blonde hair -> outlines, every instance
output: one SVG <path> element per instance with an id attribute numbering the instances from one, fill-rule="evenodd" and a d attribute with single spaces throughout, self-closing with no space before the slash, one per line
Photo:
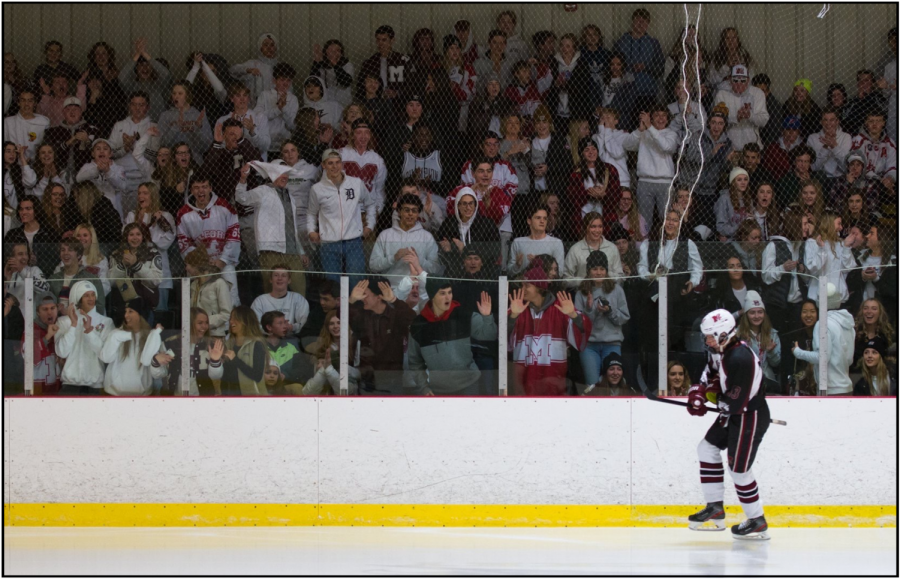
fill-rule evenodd
<path id="1" fill-rule="evenodd" d="M 677 360 L 673 360 L 667 364 L 666 375 L 666 385 L 668 390 L 669 379 L 668 376 L 672 368 L 676 366 L 680 366 L 684 371 L 684 379 L 682 385 L 682 387 L 686 392 L 692 383 L 689 374 L 687 366 L 683 363 Z"/>
<path id="2" fill-rule="evenodd" d="M 816 232 L 830 248 L 833 255 L 837 257 L 836 245 L 841 242 L 837 231 L 835 227 L 835 222 L 840 216 L 831 212 L 822 214 L 821 218 L 819 219 Z"/>
<path id="3" fill-rule="evenodd" d="M 879 316 L 875 323 L 876 330 L 876 334 L 884 337 L 889 348 L 893 346 L 893 340 L 894 330 L 889 317 L 881 301 L 876 298 L 870 298 L 863 301 L 860 306 L 859 311 L 855 319 L 855 327 L 857 339 L 867 339 L 866 326 L 863 314 L 863 308 L 866 303 L 873 302 L 877 304 L 879 308 Z"/>
<path id="4" fill-rule="evenodd" d="M 816 200 L 813 206 L 812 212 L 816 219 L 820 221 L 823 216 L 825 206 L 824 204 L 823 191 L 820 183 L 814 179 L 808 179 L 801 182 L 800 185 L 796 202 L 799 207 L 804 211 L 807 211 L 807 207 L 803 201 L 802 196 L 803 190 L 807 187 L 813 187 L 817 193 Z"/>
<path id="5" fill-rule="evenodd" d="M 581 162 L 578 147 L 580 141 L 582 137 L 579 136 L 579 129 L 582 124 L 590 124 L 585 119 L 572 119 L 569 123 L 569 140 L 570 150 L 575 168 L 579 166 Z"/>
<path id="6" fill-rule="evenodd" d="M 73 189 L 73 196 L 77 207 L 83 219 L 89 223 L 91 214 L 96 203 L 103 195 L 97 186 L 91 182 L 83 182 L 75 185 Z"/>
<path id="7" fill-rule="evenodd" d="M 768 350 L 769 345 L 774 341 L 771 336 L 772 327 L 770 319 L 765 309 L 763 307 L 764 315 L 763 320 L 760 326 L 758 340 L 760 347 L 764 350 Z M 740 318 L 737 335 L 741 339 L 748 341 L 753 338 L 753 329 L 746 312 Z"/>
<path id="8" fill-rule="evenodd" d="M 93 226 L 87 223 L 83 223 L 76 226 L 74 233 L 77 240 L 79 230 L 85 230 L 90 233 L 92 241 L 90 247 L 84 251 L 84 260 L 86 265 L 97 265 L 105 258 L 100 252 L 96 232 Z"/>
<path id="9" fill-rule="evenodd" d="M 864 356 L 859 359 L 858 366 L 861 370 L 863 379 L 870 388 L 872 395 L 879 396 L 886 396 L 890 395 L 890 380 L 886 364 L 885 365 L 884 357 L 879 354 L 879 358 L 874 370 L 874 373 L 865 362 Z"/>
<path id="10" fill-rule="evenodd" d="M 261 341 L 265 339 L 258 319 L 255 313 L 249 306 L 243 305 L 237 305 L 231 312 L 230 316 L 236 319 L 243 327 L 242 337 L 248 341 L 252 340 Z M 236 343 L 233 334 L 229 339 L 229 344 L 233 345 Z"/>
<path id="11" fill-rule="evenodd" d="M 146 187 L 150 195 L 150 200 L 148 212 L 151 216 L 161 209 L 161 204 L 159 190 L 159 186 L 155 183 L 148 181 L 140 184 L 138 188 L 142 187 Z M 135 212 L 135 222 L 141 222 L 137 218 L 142 211 L 139 207 Z"/>

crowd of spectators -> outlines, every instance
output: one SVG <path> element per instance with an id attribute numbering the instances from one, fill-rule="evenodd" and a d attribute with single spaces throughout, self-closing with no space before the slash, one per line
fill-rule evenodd
<path id="1" fill-rule="evenodd" d="M 651 13 L 635 9 L 630 28 L 607 49 L 601 28 L 591 23 L 576 34 L 542 30 L 523 40 L 514 11 L 504 11 L 483 40 L 462 19 L 443 37 L 426 27 L 413 34 L 408 54 L 400 51 L 390 24 L 375 30 L 376 53 L 361 63 L 350 63 L 338 38 L 314 47 L 311 63 L 285 62 L 274 34 L 262 34 L 249 61 L 231 65 L 220 55 L 193 51 L 182 64 L 155 57 L 142 37 L 124 59 L 104 41 L 91 47 L 85 67 L 67 63 L 59 41 L 44 44 L 44 62 L 28 77 L 10 52 L 4 55 L 3 145 L 4 355 L 22 356 L 25 319 L 34 323 L 34 394 L 143 395 L 180 393 L 181 356 L 189 356 L 191 395 L 318 395 L 339 393 L 342 327 L 349 332 L 349 393 L 361 395 L 496 395 L 499 364 L 509 364 L 509 392 L 527 395 L 631 395 L 645 384 L 683 395 L 706 361 L 698 320 L 711 309 L 725 307 L 739 319 L 739 334 L 758 354 L 768 394 L 818 394 L 819 292 L 828 292 L 829 394 L 895 395 L 897 178 L 896 27 L 887 36 L 893 58 L 882 70 L 858 70 L 855 96 L 833 83 L 820 107 L 809 79 L 799 78 L 783 104 L 773 96 L 771 80 L 729 26 L 708 52 L 690 26 L 667 53 L 650 33 Z M 669 360 L 666 376 L 657 376 L 660 279 L 667 279 Z M 181 351 L 180 293 L 190 291 L 190 353 Z M 21 364 L 4 364 L 4 393 L 22 392 Z M 349 319 L 341 326 L 338 279 L 350 276 Z M 499 315 L 507 319 L 509 354 L 498 354 Z M 510 276 L 509 303 L 499 303 L 498 275 Z M 34 312 L 23 312 L 26 283 L 34 286 Z M 187 275 L 190 287 L 172 281 Z"/>

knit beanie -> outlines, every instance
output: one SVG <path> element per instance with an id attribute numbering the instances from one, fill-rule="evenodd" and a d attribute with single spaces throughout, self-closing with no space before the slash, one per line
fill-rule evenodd
<path id="1" fill-rule="evenodd" d="M 748 311 L 755 308 L 761 308 L 765 310 L 765 306 L 759 293 L 753 290 L 749 290 L 746 294 L 743 306 L 744 313 Z"/>
<path id="2" fill-rule="evenodd" d="M 794 86 L 802 85 L 810 96 L 812 93 L 812 84 L 811 80 L 804 78 L 796 80 Z"/>
<path id="3" fill-rule="evenodd" d="M 888 345 L 886 339 L 880 335 L 876 335 L 875 337 L 867 341 L 863 347 L 863 351 L 869 349 L 873 349 L 877 351 L 883 359 L 887 355 Z"/>
<path id="4" fill-rule="evenodd" d="M 426 280 L 425 288 L 428 296 L 433 297 L 441 290 L 452 286 L 450 279 L 437 277 L 429 275 Z"/>
<path id="5" fill-rule="evenodd" d="M 738 175 L 743 175 L 749 177 L 749 173 L 744 169 L 740 167 L 736 167 L 731 170 L 729 177 L 729 184 L 733 183 L 733 182 Z"/>
<path id="6" fill-rule="evenodd" d="M 588 271 L 596 267 L 601 267 L 608 270 L 608 258 L 604 251 L 597 250 L 590 253 L 587 259 L 586 266 Z"/>
<path id="7" fill-rule="evenodd" d="M 535 258 L 530 264 L 528 269 L 523 276 L 524 280 L 541 289 L 546 290 L 549 288 L 549 283 L 547 280 L 547 275 L 543 267 L 543 260 L 539 258 Z"/>
<path id="8" fill-rule="evenodd" d="M 617 366 L 624 369 L 623 359 L 620 353 L 612 352 L 604 358 L 603 363 L 602 375 L 605 375 L 609 369 L 613 366 Z"/>

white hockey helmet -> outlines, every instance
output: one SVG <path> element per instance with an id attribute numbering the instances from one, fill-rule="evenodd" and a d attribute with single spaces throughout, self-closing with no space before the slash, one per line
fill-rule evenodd
<path id="1" fill-rule="evenodd" d="M 724 309 L 717 309 L 707 314 L 703 319 L 700 327 L 702 334 L 706 337 L 710 336 L 714 337 L 716 342 L 718 351 L 734 337 L 736 333 L 736 323 L 733 315 L 728 311 Z"/>

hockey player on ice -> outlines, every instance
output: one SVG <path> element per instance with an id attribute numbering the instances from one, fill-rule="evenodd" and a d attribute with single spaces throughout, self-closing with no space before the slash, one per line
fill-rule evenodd
<path id="1" fill-rule="evenodd" d="M 688 517 L 691 530 L 724 530 L 725 513 L 723 505 L 724 489 L 724 469 L 721 459 L 721 451 L 727 449 L 728 468 L 747 520 L 731 528 L 734 539 L 749 539 L 768 540 L 767 526 L 759 496 L 759 490 L 751 469 L 760 443 L 769 426 L 770 418 L 764 390 L 761 386 L 762 371 L 757 356 L 747 344 L 736 337 L 736 324 L 733 315 L 723 308 L 705 315 L 700 326 L 709 352 L 709 361 L 699 383 L 691 387 L 688 394 L 688 412 L 695 416 L 703 416 L 707 411 L 705 404 L 707 400 L 717 404 L 722 412 L 697 447 L 700 463 L 701 487 L 707 504 L 705 508 Z M 704 524 L 711 521 L 716 528 L 709 528 Z"/>

